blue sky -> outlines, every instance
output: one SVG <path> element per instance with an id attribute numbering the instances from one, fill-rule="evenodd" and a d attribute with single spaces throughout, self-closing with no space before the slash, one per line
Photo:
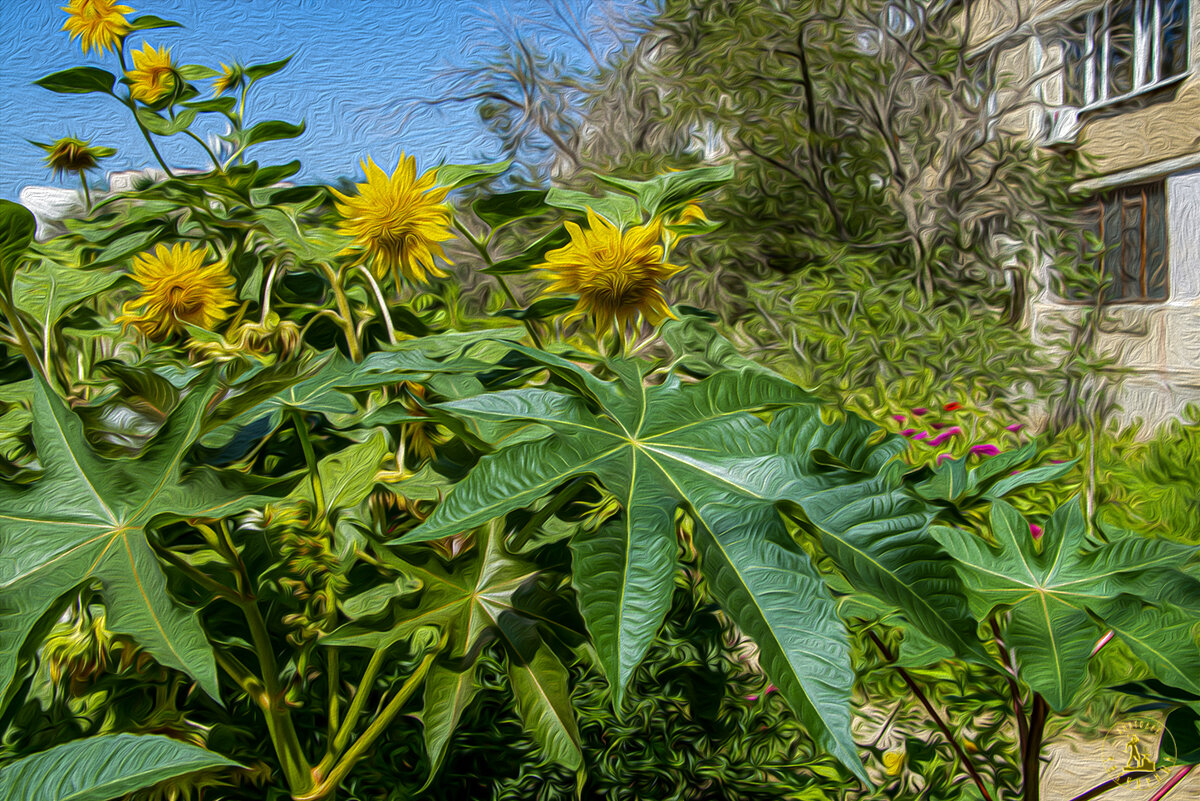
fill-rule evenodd
<path id="1" fill-rule="evenodd" d="M 126 46 L 139 50 L 143 41 L 169 47 L 177 64 L 263 63 L 296 54 L 288 69 L 256 84 L 250 95 L 248 125 L 265 119 L 306 120 L 307 132 L 297 141 L 259 145 L 250 155 L 261 163 L 282 163 L 299 157 L 304 166 L 298 180 L 331 180 L 339 176 L 359 177 L 359 160 L 369 155 L 389 169 L 402 151 L 417 155 L 420 169 L 439 163 L 487 160 L 497 152 L 468 103 L 413 110 L 411 99 L 436 96 L 447 85 L 445 70 L 464 65 L 503 38 L 499 28 L 512 23 L 526 27 L 530 20 L 556 20 L 555 11 L 572 13 L 585 24 L 603 10 L 596 0 L 493 0 L 486 2 L 439 0 L 123 0 L 139 14 L 151 14 L 182 23 L 186 27 L 131 33 Z M 13 200 L 26 185 L 76 185 L 74 180 L 56 182 L 42 160 L 44 153 L 25 140 L 48 142 L 68 134 L 120 149 L 117 156 L 103 163 L 106 170 L 152 166 L 153 157 L 122 106 L 105 95 L 59 95 L 32 84 L 40 76 L 85 63 L 120 72 L 114 53 L 85 55 L 62 28 L 65 0 L 0 0 L 0 197 Z M 206 156 L 195 142 L 180 136 L 155 141 L 171 166 L 206 166 Z M 553 37 L 547 45 L 572 62 L 587 64 L 585 49 L 567 36 Z M 192 126 L 201 133 L 224 129 L 219 115 L 208 115 L 208 126 Z M 623 8 L 631 0 L 618 0 L 605 6 Z"/>

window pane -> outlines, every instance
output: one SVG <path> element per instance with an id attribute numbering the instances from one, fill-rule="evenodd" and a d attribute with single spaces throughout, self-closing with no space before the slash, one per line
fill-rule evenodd
<path id="1" fill-rule="evenodd" d="M 1134 0 L 1126 0 L 1112 4 L 1109 12 L 1107 97 L 1114 97 L 1132 92 L 1134 85 Z"/>
<path id="2" fill-rule="evenodd" d="M 1160 80 L 1182 74 L 1186 71 L 1188 58 L 1188 0 L 1158 0 L 1161 7 L 1160 67 L 1159 72 Z"/>
<path id="3" fill-rule="evenodd" d="M 1094 53 L 1089 51 L 1087 34 L 1089 19 L 1085 16 L 1073 20 L 1069 25 L 1063 45 L 1063 55 L 1065 70 L 1064 81 L 1065 85 L 1064 100 L 1068 105 L 1082 106 L 1090 104 L 1095 99 L 1087 95 L 1087 82 L 1088 72 L 1094 62 Z"/>
<path id="4" fill-rule="evenodd" d="M 1146 251 L 1145 267 L 1146 283 L 1146 298 L 1152 300 L 1166 300 L 1168 296 L 1168 254 L 1166 197 L 1164 181 L 1146 186 L 1147 199 L 1145 229 Z"/>

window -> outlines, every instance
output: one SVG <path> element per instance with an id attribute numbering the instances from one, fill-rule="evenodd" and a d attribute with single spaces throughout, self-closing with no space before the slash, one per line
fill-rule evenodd
<path id="1" fill-rule="evenodd" d="M 1110 281 L 1105 297 L 1106 302 L 1119 303 L 1165 301 L 1168 297 L 1167 265 L 1168 261 L 1165 180 L 1152 183 L 1118 188 L 1102 195 L 1089 210 L 1091 231 L 1104 246 L 1101 257 L 1101 269 Z"/>
<path id="2" fill-rule="evenodd" d="M 1101 8 L 1071 21 L 1064 46 L 1066 100 L 1071 106 L 1086 107 L 1112 102 L 1155 89 L 1188 72 L 1189 0 L 1111 0 Z"/>

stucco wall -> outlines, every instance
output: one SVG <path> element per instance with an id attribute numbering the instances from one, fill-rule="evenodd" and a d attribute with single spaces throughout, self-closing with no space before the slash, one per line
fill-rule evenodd
<path id="1" fill-rule="evenodd" d="M 1140 418 L 1151 424 L 1157 424 L 1180 414 L 1188 403 L 1200 403 L 1200 173 L 1200 169 L 1167 178 L 1169 299 L 1165 302 L 1149 304 L 1116 304 L 1109 307 L 1118 331 L 1101 335 L 1100 346 L 1102 352 L 1115 356 L 1131 372 L 1123 381 L 1116 395 L 1124 420 Z M 1052 320 L 1057 316 L 1078 314 L 1078 308 L 1058 302 L 1046 288 L 1048 276 L 1043 272 L 1040 282 L 1043 288 L 1034 298 L 1032 305 L 1034 333 L 1043 343 L 1049 339 Z"/>

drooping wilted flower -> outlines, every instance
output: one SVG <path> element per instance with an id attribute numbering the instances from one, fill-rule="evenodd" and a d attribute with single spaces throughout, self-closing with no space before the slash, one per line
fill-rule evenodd
<path id="1" fill-rule="evenodd" d="M 227 309 L 236 302 L 232 288 L 234 280 L 223 261 L 204 266 L 203 262 L 208 254 L 207 248 L 195 249 L 187 243 L 169 248 L 160 243 L 153 254 L 143 253 L 134 258 L 133 277 L 144 289 L 137 299 L 126 303 L 118 322 L 135 327 L 150 339 L 162 340 L 190 325 L 210 330 L 228 316 Z"/>
<path id="2" fill-rule="evenodd" d="M 84 54 L 94 48 L 101 52 L 114 50 L 119 46 L 121 39 L 132 29 L 124 15 L 134 11 L 129 7 L 117 4 L 112 0 L 70 0 L 69 5 L 61 8 L 69 15 L 61 30 L 68 31 L 73 40 L 79 38 Z"/>
<path id="3" fill-rule="evenodd" d="M 639 313 L 653 325 L 673 316 L 662 292 L 662 282 L 683 268 L 665 262 L 661 225 L 658 221 L 632 227 L 624 231 L 589 209 L 587 231 L 572 222 L 565 223 L 572 241 L 562 248 L 548 252 L 540 269 L 548 271 L 547 279 L 553 282 L 547 291 L 577 294 L 579 298 L 575 313 L 591 315 L 599 329 L 613 322 L 623 323 Z"/>
<path id="4" fill-rule="evenodd" d="M 143 42 L 143 49 L 131 51 L 134 69 L 126 73 L 132 97 L 148 104 L 153 104 L 174 90 L 177 80 L 175 67 L 172 61 L 169 48 L 155 48 Z"/>
<path id="5" fill-rule="evenodd" d="M 214 96 L 218 96 L 236 87 L 242 83 L 244 76 L 244 68 L 236 62 L 232 65 L 227 65 L 221 62 L 222 73 L 213 79 L 213 90 Z"/>
<path id="6" fill-rule="evenodd" d="M 350 249 L 360 254 L 360 262 L 370 262 L 376 275 L 381 278 L 390 270 L 398 284 L 401 276 L 416 283 L 427 283 L 426 273 L 434 277 L 446 277 L 446 273 L 435 264 L 435 257 L 446 258 L 440 242 L 450 239 L 451 211 L 444 201 L 450 188 L 436 186 L 436 172 L 432 170 L 417 178 L 414 158 L 402 155 L 395 170 L 390 177 L 370 159 L 362 164 L 367 181 L 356 185 L 359 194 L 350 196 L 331 190 L 337 199 L 336 208 L 343 218 L 338 225 L 339 232 L 355 239 Z"/>
<path id="7" fill-rule="evenodd" d="M 74 137 L 63 137 L 50 144 L 33 143 L 47 152 L 44 162 L 51 167 L 56 177 L 67 174 L 79 174 L 98 167 L 100 159 L 111 157 L 118 152 L 112 147 L 90 146 L 90 141 L 81 140 Z"/>

